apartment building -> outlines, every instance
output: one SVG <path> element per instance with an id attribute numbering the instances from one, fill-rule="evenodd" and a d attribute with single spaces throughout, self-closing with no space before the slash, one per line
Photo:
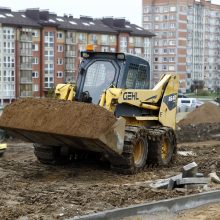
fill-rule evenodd
<path id="1" fill-rule="evenodd" d="M 87 44 L 93 44 L 97 52 L 98 51 L 125 52 L 135 54 L 151 61 L 151 42 L 154 34 L 138 26 L 127 21 L 123 18 L 113 18 L 111 17 L 98 19 L 94 19 L 86 16 L 82 16 L 77 19 L 70 15 L 59 16 L 48 11 L 42 11 L 38 9 L 27 9 L 23 11 L 14 12 L 7 8 L 0 8 L 0 105 L 10 101 L 19 97 L 43 97 L 49 89 L 54 88 L 57 83 L 74 82 L 77 76 L 77 70 L 80 60 L 80 51 L 85 50 Z"/>
<path id="2" fill-rule="evenodd" d="M 205 88 L 212 90 L 220 86 L 220 39 L 219 35 L 220 31 L 220 6 L 218 5 L 212 4 L 210 0 L 143 0 L 143 25 L 144 29 L 154 32 L 156 36 L 153 43 L 153 71 L 154 81 L 155 83 L 163 72 L 175 72 L 179 74 L 180 78 L 180 89 L 184 92 L 189 90 L 194 80 L 201 80 L 205 82 Z"/>

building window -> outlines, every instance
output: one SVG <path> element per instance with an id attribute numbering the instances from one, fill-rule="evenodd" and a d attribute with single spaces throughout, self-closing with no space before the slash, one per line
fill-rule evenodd
<path id="1" fill-rule="evenodd" d="M 176 7 L 175 6 L 171 6 L 170 8 L 170 12 L 175 12 L 176 11 Z"/>
<path id="2" fill-rule="evenodd" d="M 38 44 L 33 44 L 32 47 L 33 52 L 34 51 L 38 51 L 39 49 Z"/>
<path id="3" fill-rule="evenodd" d="M 130 48 L 129 51 L 130 54 L 133 54 L 134 53 L 134 49 Z"/>
<path id="4" fill-rule="evenodd" d="M 79 42 L 85 42 L 86 41 L 86 37 L 84 33 L 80 33 L 78 37 Z"/>
<path id="5" fill-rule="evenodd" d="M 33 71 L 35 72 L 32 72 L 32 78 L 38 78 L 39 77 L 39 73 L 37 71 Z"/>
<path id="6" fill-rule="evenodd" d="M 116 41 L 116 36 L 112 35 L 110 35 L 109 38 L 111 43 L 115 43 Z"/>
<path id="7" fill-rule="evenodd" d="M 158 54 L 159 50 L 158 49 L 154 49 L 154 54 Z"/>
<path id="8" fill-rule="evenodd" d="M 62 32 L 58 32 L 57 35 L 58 40 L 59 39 L 63 39 L 63 33 Z"/>
<path id="9" fill-rule="evenodd" d="M 174 57 L 170 57 L 169 60 L 169 62 L 175 62 L 175 58 Z"/>
<path id="10" fill-rule="evenodd" d="M 135 48 L 134 51 L 137 56 L 141 56 L 141 48 Z"/>
<path id="11" fill-rule="evenodd" d="M 159 21 L 160 20 L 160 16 L 155 16 L 155 21 Z"/>
<path id="12" fill-rule="evenodd" d="M 58 45 L 57 48 L 58 53 L 59 52 L 63 52 L 63 45 Z"/>
<path id="13" fill-rule="evenodd" d="M 169 49 L 164 48 L 166 49 L 163 49 L 163 53 L 166 54 L 167 54 L 168 50 Z"/>
<path id="14" fill-rule="evenodd" d="M 57 61 L 58 66 L 59 65 L 63 65 L 63 59 L 62 58 L 58 58 Z"/>
<path id="15" fill-rule="evenodd" d="M 156 29 L 159 29 L 159 24 L 157 24 L 153 27 Z"/>
<path id="16" fill-rule="evenodd" d="M 132 44 L 134 43 L 134 38 L 133 37 L 129 37 L 129 43 Z"/>
<path id="17" fill-rule="evenodd" d="M 97 35 L 93 34 L 91 36 L 91 42 L 96 45 L 97 43 Z"/>
<path id="18" fill-rule="evenodd" d="M 109 52 L 109 47 L 107 46 L 102 46 L 101 48 L 101 52 Z"/>
<path id="19" fill-rule="evenodd" d="M 156 56 L 154 59 L 155 62 L 158 62 L 159 60 L 158 56 L 157 58 Z"/>
<path id="20" fill-rule="evenodd" d="M 168 16 L 166 15 L 164 15 L 163 18 L 163 20 L 168 20 Z"/>
<path id="21" fill-rule="evenodd" d="M 144 28 L 147 29 L 151 29 L 151 24 L 144 24 Z"/>
<path id="22" fill-rule="evenodd" d="M 176 27 L 175 23 L 171 23 L 170 26 L 171 29 L 175 29 Z"/>
<path id="23" fill-rule="evenodd" d="M 169 65 L 169 69 L 170 71 L 174 71 L 175 69 L 173 65 Z"/>
<path id="24" fill-rule="evenodd" d="M 44 84 L 45 88 L 52 88 L 54 85 L 54 78 L 52 77 L 45 77 L 44 80 Z"/>
<path id="25" fill-rule="evenodd" d="M 121 36 L 120 39 L 120 52 L 127 52 L 127 46 L 128 42 L 127 41 L 127 37 L 123 36 Z"/>
<path id="26" fill-rule="evenodd" d="M 169 10 L 167 6 L 163 8 L 163 12 L 168 12 Z"/>
<path id="27" fill-rule="evenodd" d="M 150 16 L 144 16 L 144 21 L 150 21 Z"/>
<path id="28" fill-rule="evenodd" d="M 169 49 L 169 53 L 172 54 L 176 53 L 175 52 L 175 49 Z"/>
<path id="29" fill-rule="evenodd" d="M 170 40 L 169 43 L 169 45 L 175 45 L 175 41 L 174 40 Z"/>
<path id="30" fill-rule="evenodd" d="M 116 52 L 116 49 L 111 47 L 110 50 L 110 52 Z"/>
<path id="31" fill-rule="evenodd" d="M 34 92 L 38 92 L 39 90 L 39 85 L 37 84 L 33 84 L 33 90 Z"/>
<path id="32" fill-rule="evenodd" d="M 32 60 L 32 64 L 39 64 L 39 60 L 38 57 L 33 57 Z"/>
<path id="33" fill-rule="evenodd" d="M 163 40 L 163 46 L 167 46 L 167 40 Z"/>
<path id="34" fill-rule="evenodd" d="M 144 9 L 144 13 L 149 13 L 150 11 L 150 7 L 145 7 Z"/>
<path id="35" fill-rule="evenodd" d="M 167 70 L 167 65 L 162 65 L 162 69 L 164 70 Z"/>
<path id="36" fill-rule="evenodd" d="M 170 20 L 175 20 L 176 19 L 176 15 L 170 15 Z"/>
<path id="37" fill-rule="evenodd" d="M 168 60 L 168 58 L 167 57 L 163 57 L 163 62 L 167 62 Z"/>
<path id="38" fill-rule="evenodd" d="M 57 74 L 57 78 L 63 78 L 63 72 L 62 71 L 58 71 Z"/>
<path id="39" fill-rule="evenodd" d="M 159 13 L 160 12 L 160 8 L 158 7 L 156 7 L 155 10 L 155 12 Z"/>
<path id="40" fill-rule="evenodd" d="M 154 65 L 154 70 L 158 70 L 158 65 Z"/>
<path id="41" fill-rule="evenodd" d="M 32 33 L 33 38 L 34 37 L 38 37 L 38 31 L 36 30 L 35 29 Z"/>

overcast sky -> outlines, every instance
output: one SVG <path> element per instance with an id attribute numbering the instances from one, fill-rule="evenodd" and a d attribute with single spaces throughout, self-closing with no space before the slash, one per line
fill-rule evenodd
<path id="1" fill-rule="evenodd" d="M 131 22 L 141 26 L 142 24 L 141 20 L 142 20 L 141 16 L 142 10 L 142 0 L 0 0 L 0 6 L 7 7 L 11 8 L 14 11 L 20 10 L 28 8 L 32 8 L 49 9 L 50 12 L 54 12 L 59 15 L 63 15 L 64 13 L 68 14 L 72 14 L 73 16 L 77 18 L 81 15 L 91 16 L 95 18 L 107 17 L 109 16 L 120 17 L 124 17 Z M 220 6 L 220 0 L 212 0 L 212 3 L 219 4 Z"/>

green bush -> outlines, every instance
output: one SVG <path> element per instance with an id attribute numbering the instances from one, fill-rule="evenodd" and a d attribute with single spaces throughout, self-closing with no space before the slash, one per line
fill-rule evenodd
<path id="1" fill-rule="evenodd" d="M 198 90 L 196 94 L 196 95 L 201 96 L 210 96 L 211 95 L 209 91 L 205 90 Z"/>
<path id="2" fill-rule="evenodd" d="M 54 98 L 55 96 L 55 89 L 54 88 L 50 88 L 47 92 L 45 96 L 48 98 Z"/>

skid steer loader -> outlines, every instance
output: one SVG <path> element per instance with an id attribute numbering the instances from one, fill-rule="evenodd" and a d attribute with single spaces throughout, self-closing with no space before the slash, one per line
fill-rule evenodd
<path id="1" fill-rule="evenodd" d="M 178 76 L 174 74 L 164 74 L 154 88 L 150 90 L 150 70 L 149 63 L 145 60 L 141 58 L 130 54 L 86 51 L 81 52 L 82 60 L 79 67 L 78 77 L 76 84 L 58 84 L 55 91 L 57 99 L 21 99 L 6 107 L 0 120 L 0 128 L 7 130 L 9 134 L 33 143 L 35 148 L 35 154 L 41 163 L 54 164 L 65 163 L 83 155 L 87 152 L 95 152 L 100 154 L 106 158 L 111 164 L 112 168 L 119 172 L 132 174 L 141 170 L 147 164 L 152 164 L 167 165 L 173 158 L 175 154 L 176 148 L 175 125 L 176 127 L 176 109 L 178 93 Z"/>

